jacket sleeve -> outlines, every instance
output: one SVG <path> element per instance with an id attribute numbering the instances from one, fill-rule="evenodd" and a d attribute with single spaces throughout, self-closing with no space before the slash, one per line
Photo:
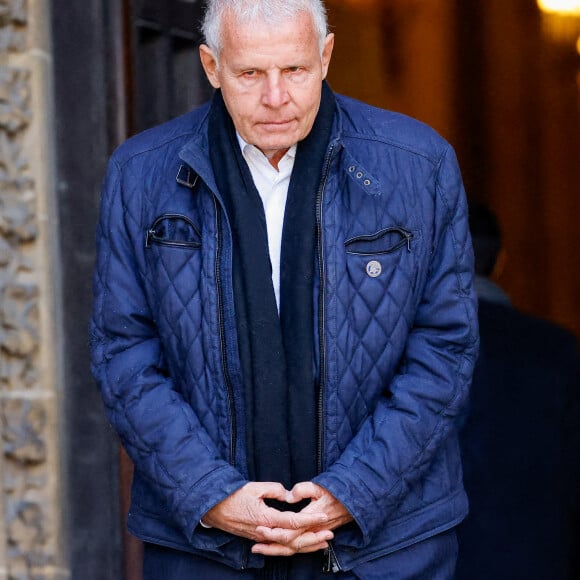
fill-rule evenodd
<path id="1" fill-rule="evenodd" d="M 347 544 L 359 548 L 368 545 L 375 532 L 388 525 L 389 519 L 417 481 L 427 475 L 430 464 L 454 426 L 454 421 L 466 400 L 478 347 L 477 302 L 472 286 L 473 255 L 469 233 L 467 206 L 459 169 L 452 149 L 448 147 L 442 156 L 435 177 L 435 212 L 431 253 L 422 294 L 406 344 L 401 365 L 389 386 L 390 396 L 381 397 L 373 412 L 366 420 L 336 462 L 313 480 L 341 501 L 355 519 L 354 534 L 347 534 Z"/>
<path id="2" fill-rule="evenodd" d="M 241 474 L 222 458 L 196 415 L 175 387 L 166 367 L 163 351 L 146 297 L 135 251 L 138 228 L 133 216 L 140 216 L 140 195 L 134 185 L 123 187 L 122 173 L 113 158 L 104 184 L 97 238 L 97 261 L 94 276 L 94 306 L 91 324 L 92 371 L 102 393 L 107 416 L 141 476 L 149 481 L 167 507 L 172 520 L 194 547 L 201 549 L 215 549 L 212 543 L 225 542 L 218 531 L 207 532 L 197 525 L 201 517 L 211 508 L 246 483 Z M 141 183 L 136 178 L 131 183 Z"/>

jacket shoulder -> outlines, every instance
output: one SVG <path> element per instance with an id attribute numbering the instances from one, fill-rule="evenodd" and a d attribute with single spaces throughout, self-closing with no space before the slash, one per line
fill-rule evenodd
<path id="1" fill-rule="evenodd" d="M 184 143 L 202 130 L 209 111 L 210 104 L 206 103 L 192 111 L 130 137 L 116 149 L 111 159 L 121 166 L 136 157 L 151 152 L 165 149 L 172 150 L 179 150 Z"/>
<path id="2" fill-rule="evenodd" d="M 336 95 L 341 118 L 342 132 L 345 139 L 365 139 L 383 143 L 389 146 L 405 150 L 411 153 L 422 156 L 436 163 L 444 152 L 450 148 L 449 143 L 430 126 L 418 120 L 404 114 L 376 107 L 342 95 Z"/>

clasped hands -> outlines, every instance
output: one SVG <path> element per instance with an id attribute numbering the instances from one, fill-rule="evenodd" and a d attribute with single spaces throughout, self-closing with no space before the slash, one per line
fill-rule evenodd
<path id="1" fill-rule="evenodd" d="M 333 530 L 351 521 L 352 517 L 343 505 L 331 494 L 323 488 L 311 482 L 298 483 L 288 492 L 281 483 L 250 482 L 208 511 L 203 518 L 205 524 L 254 541 L 252 552 L 269 556 L 289 556 L 299 553 L 314 552 L 328 547 L 328 542 L 334 538 Z M 310 503 L 299 512 L 280 511 L 267 505 L 264 500 L 269 498 L 292 504 L 308 499 Z"/>

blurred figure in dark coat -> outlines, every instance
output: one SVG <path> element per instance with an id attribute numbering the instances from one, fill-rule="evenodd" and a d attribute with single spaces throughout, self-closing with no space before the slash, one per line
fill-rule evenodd
<path id="1" fill-rule="evenodd" d="M 495 215 L 485 206 L 473 202 L 470 206 L 470 221 L 476 260 L 476 289 L 478 293 L 481 341 L 480 356 L 475 372 L 468 415 L 464 420 L 461 433 L 465 485 L 470 501 L 470 514 L 458 531 L 460 549 L 456 580 L 564 580 L 580 577 L 575 554 L 578 550 L 577 525 L 578 517 L 579 397 L 579 361 L 577 340 L 571 333 L 551 323 L 521 313 L 512 306 L 507 295 L 490 278 L 497 265 L 501 250 L 501 234 Z"/>

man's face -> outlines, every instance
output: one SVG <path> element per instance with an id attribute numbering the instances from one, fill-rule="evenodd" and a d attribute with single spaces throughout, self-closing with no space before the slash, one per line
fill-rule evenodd
<path id="1" fill-rule="evenodd" d="M 287 149 L 307 136 L 312 127 L 320 105 L 322 80 L 326 77 L 333 46 L 333 35 L 328 36 L 321 56 L 317 36 L 310 16 L 302 12 L 296 19 L 273 28 L 262 22 L 238 25 L 227 13 L 224 17 L 222 31 L 223 48 L 219 57 L 219 69 L 216 59 L 207 46 L 201 45 L 200 56 L 210 83 L 216 88 L 221 88 L 224 101 L 237 130 L 245 141 L 258 147 L 275 166 Z"/>

